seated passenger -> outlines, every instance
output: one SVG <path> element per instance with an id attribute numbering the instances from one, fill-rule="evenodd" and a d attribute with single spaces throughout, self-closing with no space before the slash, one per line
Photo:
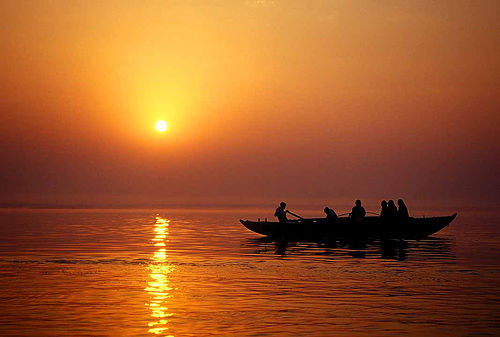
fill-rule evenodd
<path id="1" fill-rule="evenodd" d="M 397 216 L 397 208 L 393 200 L 389 200 L 387 208 L 387 216 L 389 217 L 393 217 Z"/>
<path id="2" fill-rule="evenodd" d="M 287 211 L 285 210 L 286 206 L 286 204 L 285 202 L 281 202 L 279 206 L 276 209 L 274 216 L 277 217 L 279 222 L 287 222 L 288 220 L 286 216 Z"/>
<path id="3" fill-rule="evenodd" d="M 324 211 L 326 215 L 326 219 L 329 221 L 333 222 L 337 221 L 337 215 L 333 210 L 328 207 L 326 207 L 325 206 Z"/>
<path id="4" fill-rule="evenodd" d="M 387 217 L 388 205 L 386 200 L 384 200 L 381 202 L 381 206 L 380 217 Z"/>
<path id="5" fill-rule="evenodd" d="M 397 212 L 398 217 L 404 218 L 408 218 L 409 217 L 409 213 L 407 208 L 405 204 L 402 199 L 398 199 L 398 204 L 399 208 Z"/>
<path id="6" fill-rule="evenodd" d="M 354 219 L 358 220 L 362 220 L 365 217 L 366 213 L 365 209 L 361 206 L 361 202 L 360 200 L 356 200 L 355 205 L 352 209 L 350 216 Z"/>

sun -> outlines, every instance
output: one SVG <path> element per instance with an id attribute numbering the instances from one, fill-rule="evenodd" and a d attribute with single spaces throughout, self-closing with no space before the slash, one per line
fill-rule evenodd
<path id="1" fill-rule="evenodd" d="M 167 127 L 167 123 L 165 121 L 161 120 L 160 120 L 156 122 L 155 127 L 158 132 L 162 132 L 166 131 Z"/>

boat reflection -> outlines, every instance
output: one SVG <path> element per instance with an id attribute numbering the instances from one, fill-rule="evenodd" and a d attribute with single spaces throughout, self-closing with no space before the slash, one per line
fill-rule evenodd
<path id="1" fill-rule="evenodd" d="M 169 220 L 168 220 L 157 215 L 154 227 L 154 235 L 152 242 L 156 249 L 151 258 L 151 262 L 148 267 L 150 279 L 148 285 L 145 289 L 150 295 L 150 302 L 146 305 L 150 308 L 152 318 L 148 325 L 148 332 L 157 335 L 164 335 L 168 333 L 168 318 L 173 315 L 168 308 L 168 300 L 172 297 L 171 292 L 172 288 L 169 281 L 168 274 L 174 270 L 174 266 L 168 264 L 168 259 L 166 247 L 168 240 L 168 232 Z"/>
<path id="2" fill-rule="evenodd" d="M 304 256 L 309 255 L 321 258 L 330 258 L 335 259 L 343 256 L 347 256 L 357 258 L 365 258 L 405 260 L 410 254 L 417 259 L 432 259 L 449 258 L 452 251 L 450 239 L 438 238 L 428 238 L 421 240 L 353 240 L 348 241 L 342 240 L 335 240 L 323 242 L 306 242 L 283 240 L 276 240 L 266 237 L 254 239 L 248 239 L 244 246 L 249 249 L 251 254 L 273 254 L 283 256 Z"/>

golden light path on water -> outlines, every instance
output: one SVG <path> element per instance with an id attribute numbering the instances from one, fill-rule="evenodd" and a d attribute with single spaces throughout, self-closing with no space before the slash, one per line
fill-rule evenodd
<path id="1" fill-rule="evenodd" d="M 154 236 L 152 240 L 153 245 L 157 247 L 151 259 L 152 261 L 149 266 L 150 274 L 149 272 L 150 279 L 148 285 L 145 289 L 150 295 L 150 303 L 146 304 L 150 308 L 152 320 L 148 324 L 149 327 L 148 332 L 156 335 L 160 335 L 173 336 L 167 334 L 169 321 L 168 318 L 174 314 L 168 312 L 168 299 L 172 297 L 170 293 L 172 289 L 169 282 L 168 274 L 173 271 L 174 266 L 168 264 L 166 246 L 168 239 L 168 233 L 169 220 L 168 220 L 157 215 L 154 227 Z"/>

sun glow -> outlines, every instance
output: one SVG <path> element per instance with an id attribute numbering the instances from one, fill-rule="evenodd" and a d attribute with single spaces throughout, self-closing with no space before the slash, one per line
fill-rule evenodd
<path id="1" fill-rule="evenodd" d="M 165 121 L 161 120 L 159 120 L 158 122 L 157 120 L 155 127 L 158 132 L 162 132 L 166 131 L 167 127 L 167 123 Z"/>

